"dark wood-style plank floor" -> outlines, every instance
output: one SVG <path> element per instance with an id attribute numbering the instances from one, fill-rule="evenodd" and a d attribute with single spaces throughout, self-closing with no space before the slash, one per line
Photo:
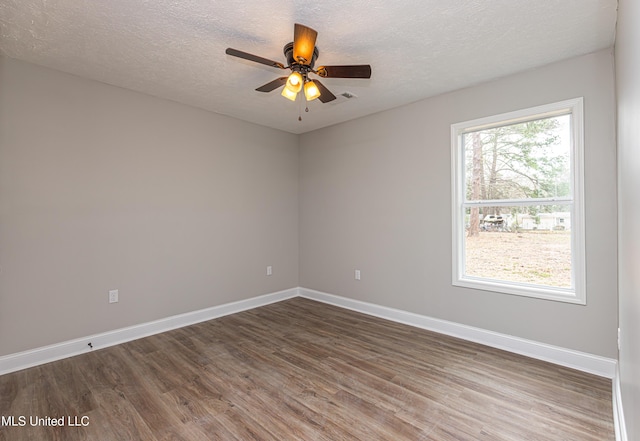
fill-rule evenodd
<path id="1" fill-rule="evenodd" d="M 611 381 L 584 373 L 301 298 L 293 299 L 6 375 L 0 377 L 0 414 L 6 419 L 0 433 L 1 441 L 43 440 L 276 440 L 411 440 L 537 440 L 542 441 L 613 440 Z M 63 427 L 30 424 L 31 417 L 65 418 Z M 10 415 L 18 425 L 22 415 L 26 424 L 22 427 L 6 427 Z"/>

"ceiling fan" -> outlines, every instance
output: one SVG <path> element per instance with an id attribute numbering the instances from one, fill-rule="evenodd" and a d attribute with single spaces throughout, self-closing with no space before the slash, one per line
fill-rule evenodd
<path id="1" fill-rule="evenodd" d="M 331 92 L 317 79 L 308 78 L 311 73 L 323 78 L 360 78 L 367 79 L 371 77 L 371 65 L 351 65 L 321 66 L 314 70 L 315 61 L 320 53 L 315 45 L 318 32 L 313 29 L 297 23 L 294 26 L 294 41 L 285 45 L 283 51 L 288 65 L 231 48 L 226 49 L 226 54 L 284 70 L 289 69 L 293 72 L 289 75 L 278 78 L 254 90 L 261 92 L 270 92 L 284 85 L 282 95 L 290 100 L 295 101 L 299 92 L 303 89 L 307 102 L 318 98 L 321 102 L 326 103 L 336 99 L 335 95 Z"/>

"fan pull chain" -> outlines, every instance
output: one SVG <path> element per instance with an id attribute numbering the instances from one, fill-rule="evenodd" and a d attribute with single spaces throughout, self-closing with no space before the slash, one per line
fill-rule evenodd
<path id="1" fill-rule="evenodd" d="M 302 111 L 302 106 L 303 102 L 304 101 L 300 100 L 299 109 L 299 114 L 298 121 L 302 121 L 302 115 L 301 117 Z M 308 113 L 309 111 L 308 105 L 309 104 L 305 105 L 305 112 Z"/>

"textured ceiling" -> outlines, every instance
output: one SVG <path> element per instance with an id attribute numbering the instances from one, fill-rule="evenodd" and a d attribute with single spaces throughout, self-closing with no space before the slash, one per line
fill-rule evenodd
<path id="1" fill-rule="evenodd" d="M 617 0 L 326 0 L 316 1 L 288 0 L 0 0 L 0 52 L 7 56 L 168 99 L 294 133 L 302 133 L 520 71 L 611 46 L 615 36 Z M 320 54 L 316 65 L 371 64 L 373 72 L 371 80 L 327 79 L 322 81 L 339 99 L 323 105 L 318 99 L 308 104 L 309 113 L 304 112 L 304 101 L 289 102 L 276 91 L 266 94 L 253 89 L 282 75 L 284 71 L 225 55 L 227 46 L 285 63 L 281 48 L 293 39 L 293 24 L 298 22 L 318 30 L 317 46 Z M 347 91 L 358 97 L 349 100 L 340 95 Z"/>

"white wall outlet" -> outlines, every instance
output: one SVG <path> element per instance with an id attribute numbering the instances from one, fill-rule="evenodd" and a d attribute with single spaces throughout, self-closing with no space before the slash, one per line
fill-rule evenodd
<path id="1" fill-rule="evenodd" d="M 266 274 L 267 276 L 271 276 L 273 273 L 273 271 L 272 266 L 267 266 L 266 269 Z"/>
<path id="2" fill-rule="evenodd" d="M 116 290 L 109 290 L 109 303 L 117 303 L 119 300 L 119 292 L 116 288 Z"/>
<path id="3" fill-rule="evenodd" d="M 357 269 L 356 269 L 354 273 L 354 276 L 355 280 L 361 280 L 361 271 Z"/>

